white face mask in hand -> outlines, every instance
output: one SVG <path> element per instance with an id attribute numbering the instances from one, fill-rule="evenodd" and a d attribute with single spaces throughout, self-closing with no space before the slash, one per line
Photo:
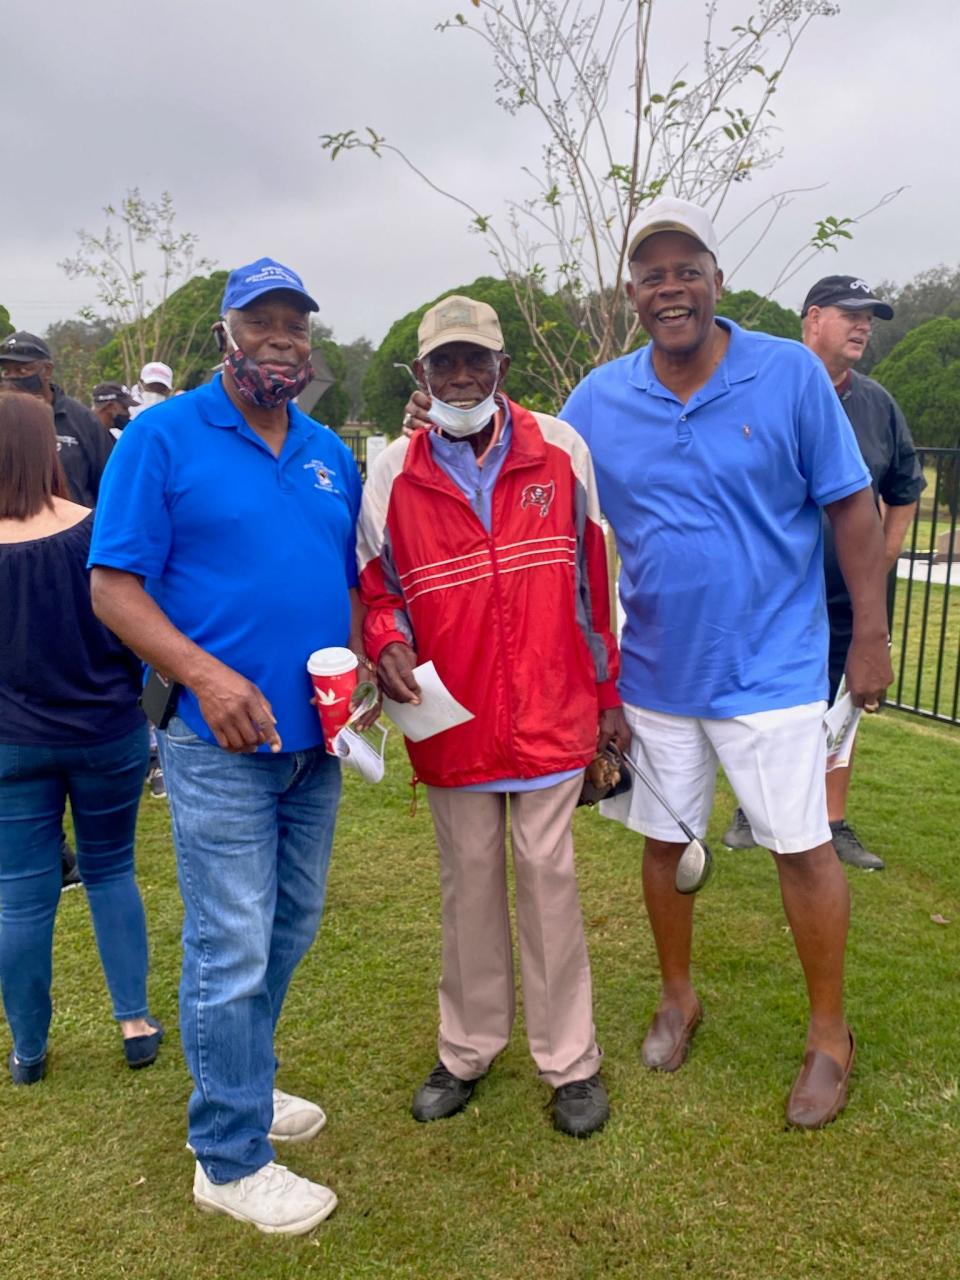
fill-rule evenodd
<path id="1" fill-rule="evenodd" d="M 344 726 L 338 733 L 333 742 L 334 751 L 344 765 L 353 769 L 368 783 L 377 783 L 383 778 L 385 769 L 384 750 L 388 729 L 384 726 L 376 723 L 361 734 L 348 726 Z"/>
<path id="2" fill-rule="evenodd" d="M 478 404 L 468 409 L 462 409 L 448 404 L 438 399 L 430 390 L 432 402 L 428 417 L 448 435 L 455 438 L 464 438 L 475 434 L 487 425 L 496 412 L 496 405 L 494 393 Z"/>
<path id="3" fill-rule="evenodd" d="M 356 771 L 366 782 L 377 783 L 383 778 L 385 769 L 384 752 L 388 730 L 386 726 L 376 722 L 365 730 L 357 730 L 352 726 L 376 705 L 378 697 L 377 688 L 371 681 L 357 686 L 355 696 L 357 702 L 346 724 L 338 733 L 332 743 L 333 749 L 344 765 Z"/>

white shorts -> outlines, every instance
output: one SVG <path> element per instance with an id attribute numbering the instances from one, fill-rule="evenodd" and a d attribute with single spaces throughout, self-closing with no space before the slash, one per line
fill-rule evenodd
<path id="1" fill-rule="evenodd" d="M 696 835 L 704 837 L 712 807 L 718 762 L 722 766 L 759 844 L 777 853 L 803 852 L 830 841 L 825 782 L 826 742 L 823 723 L 826 701 L 718 720 L 677 716 L 627 705 L 623 709 L 633 735 L 630 755 Z M 684 842 L 684 835 L 647 787 L 634 775 L 630 791 L 601 803 L 600 813 L 658 841 Z"/>

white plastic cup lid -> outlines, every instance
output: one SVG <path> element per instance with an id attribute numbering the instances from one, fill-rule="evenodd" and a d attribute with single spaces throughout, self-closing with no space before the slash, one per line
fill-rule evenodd
<path id="1" fill-rule="evenodd" d="M 358 664 L 357 655 L 347 648 L 336 646 L 331 646 L 312 652 L 307 663 L 307 669 L 310 674 L 324 676 L 334 676 L 344 674 L 356 668 Z"/>

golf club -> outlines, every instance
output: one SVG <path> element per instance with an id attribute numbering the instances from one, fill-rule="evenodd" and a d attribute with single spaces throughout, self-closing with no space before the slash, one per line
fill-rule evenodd
<path id="1" fill-rule="evenodd" d="M 678 892 L 684 894 L 695 894 L 705 885 L 711 874 L 713 863 L 712 854 L 706 842 L 696 837 L 690 827 L 682 820 L 636 763 L 626 752 L 622 751 L 620 756 L 637 779 L 641 781 L 678 826 L 689 842 L 678 863 L 675 878 L 675 886 Z"/>

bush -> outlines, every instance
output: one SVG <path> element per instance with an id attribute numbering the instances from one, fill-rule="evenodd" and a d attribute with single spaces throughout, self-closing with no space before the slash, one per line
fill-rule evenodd
<path id="1" fill-rule="evenodd" d="M 917 444 L 932 447 L 957 447 L 960 443 L 960 319 L 939 316 L 911 331 L 872 371 L 872 376 L 894 396 L 904 413 Z"/>

